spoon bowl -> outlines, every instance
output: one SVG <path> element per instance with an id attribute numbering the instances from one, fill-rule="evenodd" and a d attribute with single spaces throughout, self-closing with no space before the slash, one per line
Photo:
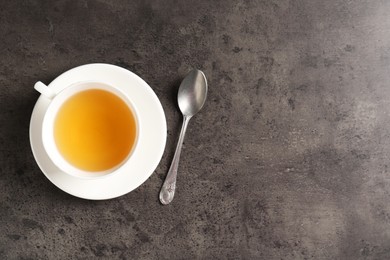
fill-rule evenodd
<path id="1" fill-rule="evenodd" d="M 181 111 L 184 116 L 192 116 L 199 112 L 203 106 L 206 100 L 207 96 L 208 87 L 207 86 L 207 81 L 205 76 L 202 71 L 198 70 L 192 70 L 184 79 L 181 84 L 179 88 L 178 97 L 178 101 L 179 107 Z"/>

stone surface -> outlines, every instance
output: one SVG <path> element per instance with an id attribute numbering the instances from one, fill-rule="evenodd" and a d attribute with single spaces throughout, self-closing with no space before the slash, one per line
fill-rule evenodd
<path id="1" fill-rule="evenodd" d="M 390 1 L 346 1 L 342 0 L 320 1 L 256 1 L 252 0 L 204 1 L 0 1 L 0 259 L 338 259 L 390 259 L 390 117 L 390 28 Z M 44 177 L 33 158 L 28 137 L 29 119 L 38 95 L 32 88 L 37 79 L 48 83 L 61 73 L 73 67 L 94 62 L 117 64 L 136 73 L 149 83 L 162 102 L 168 122 L 168 141 L 162 161 L 151 178 L 135 191 L 116 199 L 105 201 L 88 201 L 73 197 L 59 190 Z M 203 69 L 209 81 L 209 96 L 203 111 L 190 122 L 182 156 L 176 198 L 170 206 L 162 206 L 158 201 L 158 193 L 172 158 L 181 120 L 175 100 L 178 87 L 183 76 L 193 67 Z"/>

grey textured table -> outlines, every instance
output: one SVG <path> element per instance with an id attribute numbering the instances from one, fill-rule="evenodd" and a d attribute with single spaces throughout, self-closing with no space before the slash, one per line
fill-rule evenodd
<path id="1" fill-rule="evenodd" d="M 0 1 L 0 259 L 201 259 L 390 259 L 390 174 L 389 164 L 390 146 L 390 1 L 283 1 L 228 1 Z M 32 88 L 37 79 L 48 83 L 61 73 L 73 67 L 94 62 L 114 63 L 135 72 L 147 81 L 159 97 L 165 110 L 168 126 L 167 146 L 162 161 L 152 176 L 137 190 L 117 199 L 97 202 L 78 199 L 59 190 L 45 178 L 34 161 L 29 144 L 28 130 L 30 116 L 38 95 Z M 203 111 L 190 122 L 182 156 L 176 198 L 170 206 L 162 206 L 158 201 L 158 193 L 173 155 L 181 120 L 175 100 L 178 87 L 183 76 L 193 67 L 203 69 L 209 81 L 209 97 Z"/>

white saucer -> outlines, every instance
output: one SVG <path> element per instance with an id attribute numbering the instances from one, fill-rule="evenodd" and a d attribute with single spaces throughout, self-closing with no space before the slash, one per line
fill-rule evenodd
<path id="1" fill-rule="evenodd" d="M 74 196 L 86 199 L 97 200 L 109 199 L 121 196 L 135 189 L 148 179 L 157 167 L 162 157 L 166 143 L 167 129 L 165 115 L 161 104 L 158 98 L 148 84 L 135 74 L 127 70 L 117 66 L 106 64 L 89 64 L 74 68 L 62 74 L 53 81 L 49 86 L 56 92 L 78 81 L 100 81 L 118 87 L 131 99 L 138 112 L 139 116 L 142 120 L 142 129 L 137 150 L 125 164 L 114 173 L 105 177 L 91 180 L 78 178 L 62 172 L 50 159 L 43 146 L 42 137 L 42 123 L 46 110 L 50 103 L 48 99 L 41 97 L 38 99 L 33 111 L 30 123 L 30 141 L 34 157 L 41 170 L 52 183 L 62 190 Z"/>

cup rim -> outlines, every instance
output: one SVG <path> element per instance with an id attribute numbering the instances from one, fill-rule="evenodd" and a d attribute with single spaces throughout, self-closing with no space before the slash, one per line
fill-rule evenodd
<path id="1" fill-rule="evenodd" d="M 62 171 L 66 174 L 82 179 L 91 180 L 105 178 L 113 175 L 128 162 L 138 148 L 141 130 L 140 121 L 137 110 L 130 98 L 119 88 L 113 86 L 105 82 L 99 81 L 89 80 L 87 81 L 82 81 L 76 82 L 66 87 L 56 94 L 50 103 L 45 113 L 42 123 L 42 140 L 44 149 L 54 164 Z M 53 125 L 58 112 L 64 102 L 76 94 L 91 89 L 101 89 L 109 92 L 120 98 L 130 109 L 134 116 L 136 124 L 136 134 L 134 143 L 126 158 L 120 163 L 109 169 L 102 171 L 85 171 L 74 166 L 63 157 L 56 144 L 54 136 Z"/>

